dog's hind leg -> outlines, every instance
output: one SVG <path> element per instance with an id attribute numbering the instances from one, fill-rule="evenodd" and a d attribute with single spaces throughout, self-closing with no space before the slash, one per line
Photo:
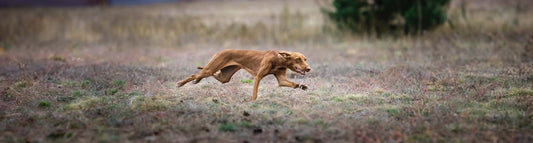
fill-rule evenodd
<path id="1" fill-rule="evenodd" d="M 202 80 L 203 78 L 213 75 L 213 73 L 208 70 L 204 69 L 200 71 L 196 74 L 193 74 L 186 79 L 183 80 L 177 83 L 177 86 L 180 87 L 184 85 L 189 82 L 193 81 L 194 80 L 193 84 L 196 84 Z"/>
<path id="2" fill-rule="evenodd" d="M 239 70 L 241 69 L 240 67 L 236 65 L 231 65 L 233 66 L 228 66 L 221 69 L 219 73 L 216 73 L 213 77 L 222 83 L 226 83 L 230 81 L 232 76 Z"/>
<path id="3" fill-rule="evenodd" d="M 203 78 L 208 77 L 214 74 L 214 72 L 211 72 L 213 71 L 206 69 L 201 70 L 199 73 L 198 72 L 195 76 L 195 79 L 193 83 L 194 84 L 196 84 L 200 82 Z"/>
<path id="4" fill-rule="evenodd" d="M 192 83 L 196 84 L 202 80 L 200 79 L 202 79 L 209 76 L 213 75 L 213 72 L 211 70 L 207 69 L 203 68 L 205 69 L 203 69 L 196 74 L 193 74 L 186 79 L 183 80 L 177 83 L 177 86 L 180 87 L 184 85 L 189 82 L 193 81 L 194 79 L 194 82 Z"/>
<path id="5" fill-rule="evenodd" d="M 201 79 L 206 77 L 213 76 L 218 80 L 223 83 L 228 82 L 231 77 L 236 71 L 240 69 L 240 67 L 233 65 L 232 64 L 230 60 L 227 60 L 221 59 L 218 57 L 214 57 L 213 60 L 204 67 L 200 67 L 203 69 L 197 74 L 196 75 L 196 79 L 194 82 L 195 84 L 199 82 L 200 82 Z M 221 71 L 215 75 L 215 73 L 220 70 Z"/>
<path id="6" fill-rule="evenodd" d="M 177 87 L 180 87 L 191 81 L 195 79 L 195 74 L 192 74 L 192 75 L 188 77 L 188 78 L 181 81 L 177 82 Z"/>
<path id="7" fill-rule="evenodd" d="M 219 52 L 212 58 L 206 66 L 202 67 L 197 67 L 197 68 L 202 70 L 197 73 L 197 74 L 192 75 L 188 78 L 184 80 L 177 83 L 178 85 L 178 87 L 180 87 L 189 82 L 194 80 L 193 84 L 199 83 L 203 78 L 211 76 L 217 71 L 223 68 L 225 63 L 226 63 L 229 61 L 223 57 L 228 57 L 223 52 Z"/>

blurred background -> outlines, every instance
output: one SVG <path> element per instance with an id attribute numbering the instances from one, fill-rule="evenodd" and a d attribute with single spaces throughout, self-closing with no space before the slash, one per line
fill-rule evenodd
<path id="1" fill-rule="evenodd" d="M 144 141 L 191 142 L 213 141 L 226 142 L 270 141 L 291 142 L 340 142 L 344 141 L 365 142 L 531 142 L 533 138 L 533 13 L 531 0 L 0 0 L 0 142 L 93 142 Z M 213 55 L 223 49 L 284 50 L 304 53 L 313 71 L 304 77 L 290 72 L 289 79 L 298 83 L 308 84 L 310 89 L 306 91 L 278 87 L 274 76 L 267 76 L 261 83 L 258 101 L 250 103 L 252 77 L 244 71 L 237 72 L 230 83 L 221 84 L 212 78 L 203 79 L 200 84 L 176 88 L 174 83 L 198 71 L 195 67 L 207 64 Z"/>
<path id="2" fill-rule="evenodd" d="M 249 44 L 285 44 L 301 42 L 323 43 L 347 39 L 347 37 L 357 37 L 353 39 L 380 37 L 402 37 L 419 31 L 426 36 L 457 35 L 469 37 L 477 36 L 521 34 L 531 30 L 531 19 L 528 14 L 531 2 L 524 0 L 505 1 L 497 0 L 482 1 L 470 0 L 441 0 L 422 2 L 416 0 L 396 1 L 381 0 L 375 1 L 351 1 L 347 0 L 327 1 L 322 0 L 304 1 L 257 1 L 235 0 L 226 1 L 208 0 L 202 1 L 150 0 L 51 0 L 43 1 L 24 0 L 20 1 L 1 1 L 3 19 L 1 23 L 1 42 L 8 45 L 21 43 L 44 44 L 56 43 L 103 44 L 115 43 L 122 44 L 129 43 L 135 45 L 142 44 L 168 46 L 175 46 L 189 42 L 194 43 L 204 42 L 211 43 L 235 42 Z"/>

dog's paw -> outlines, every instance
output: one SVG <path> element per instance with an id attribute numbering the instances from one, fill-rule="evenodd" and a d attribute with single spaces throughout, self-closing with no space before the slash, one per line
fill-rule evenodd
<path id="1" fill-rule="evenodd" d="M 176 85 L 177 88 L 181 87 L 185 84 L 178 82 L 177 82 Z"/>
<path id="2" fill-rule="evenodd" d="M 304 84 L 299 84 L 299 86 L 297 86 L 303 90 L 307 90 L 308 88 L 308 86 Z"/>

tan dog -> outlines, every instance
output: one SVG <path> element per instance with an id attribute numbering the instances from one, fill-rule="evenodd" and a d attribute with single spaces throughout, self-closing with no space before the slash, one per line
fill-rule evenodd
<path id="1" fill-rule="evenodd" d="M 191 75 L 190 77 L 181 81 L 177 82 L 177 86 L 180 87 L 189 82 L 195 79 L 194 84 L 198 83 L 203 78 L 212 76 L 223 84 L 229 82 L 234 73 L 241 69 L 244 69 L 254 77 L 254 85 L 252 102 L 256 100 L 257 96 L 258 87 L 261 79 L 267 75 L 274 74 L 278 82 L 279 86 L 283 86 L 295 88 L 300 88 L 305 90 L 309 87 L 303 84 L 299 84 L 289 81 L 286 77 L 287 68 L 295 72 L 297 72 L 303 75 L 312 69 L 306 64 L 306 58 L 301 53 L 280 51 L 276 50 L 270 50 L 265 52 L 261 51 L 247 50 L 242 50 L 226 49 L 216 54 L 205 67 L 197 67 L 202 70 L 195 74 Z"/>

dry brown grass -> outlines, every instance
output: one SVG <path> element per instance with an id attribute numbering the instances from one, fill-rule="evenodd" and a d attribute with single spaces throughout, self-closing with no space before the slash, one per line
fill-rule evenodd
<path id="1" fill-rule="evenodd" d="M 227 3 L 204 1 L 199 2 L 132 7 L 50 8 L 0 8 L 0 48 L 0 142 L 108 142 L 125 141 L 202 142 L 214 141 L 223 142 L 354 142 L 531 142 L 533 138 L 533 91 L 532 24 L 529 10 L 514 15 L 512 5 L 489 5 L 482 8 L 469 7 L 470 22 L 461 21 L 460 13 L 452 8 L 451 18 L 455 23 L 454 29 L 447 25 L 422 37 L 386 37 L 378 39 L 362 35 L 350 35 L 331 29 L 323 19 L 313 1 L 232 1 Z M 173 83 L 197 71 L 195 67 L 204 65 L 213 54 L 224 48 L 267 50 L 279 49 L 304 53 L 313 71 L 305 76 L 290 74 L 291 80 L 308 84 L 310 89 L 306 91 L 278 87 L 273 76 L 266 77 L 261 84 L 258 101 L 250 102 L 252 85 L 246 81 L 252 78 L 245 72 L 239 71 L 229 83 L 222 85 L 210 77 L 195 85 L 188 85 L 177 89 Z M 521 20 L 515 26 L 513 16 Z M 206 6 L 206 11 L 194 10 Z"/>

